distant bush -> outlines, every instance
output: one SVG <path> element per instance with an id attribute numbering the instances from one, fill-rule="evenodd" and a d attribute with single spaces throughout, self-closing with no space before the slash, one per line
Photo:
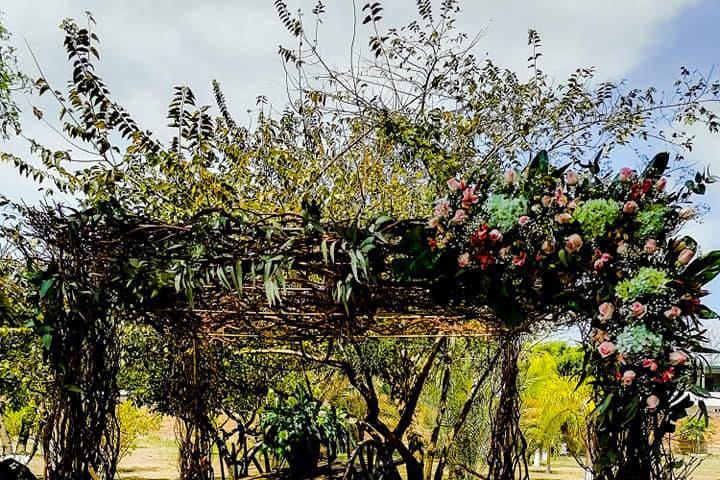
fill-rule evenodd
<path id="1" fill-rule="evenodd" d="M 698 454 L 707 452 L 707 440 L 711 433 L 711 427 L 702 419 L 696 418 L 691 418 L 679 424 L 676 436 L 677 447 L 680 453 L 685 453 Z"/>
<path id="2" fill-rule="evenodd" d="M 125 400 L 117 405 L 116 410 L 116 416 L 119 424 L 120 432 L 120 441 L 119 460 L 127 456 L 137 448 L 137 442 L 140 438 L 158 430 L 161 423 L 161 416 L 152 412 L 146 407 L 137 407 L 129 400 Z"/>

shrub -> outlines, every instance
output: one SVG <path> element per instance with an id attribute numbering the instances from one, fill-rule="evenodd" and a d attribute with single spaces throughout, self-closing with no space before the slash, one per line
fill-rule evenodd
<path id="1" fill-rule="evenodd" d="M 137 407 L 130 400 L 126 400 L 119 403 L 116 408 L 116 414 L 120 430 L 120 439 L 119 460 L 127 456 L 137 448 L 137 442 L 140 438 L 158 430 L 161 423 L 161 416 L 152 412 L 146 407 Z"/>

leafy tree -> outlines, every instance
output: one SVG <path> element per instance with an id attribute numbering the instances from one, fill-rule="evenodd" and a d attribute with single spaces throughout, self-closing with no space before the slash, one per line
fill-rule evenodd
<path id="1" fill-rule="evenodd" d="M 529 355 L 524 386 L 522 393 L 523 407 L 521 422 L 523 431 L 531 446 L 548 452 L 547 470 L 550 474 L 552 453 L 559 451 L 561 443 L 568 443 L 571 449 L 581 452 L 589 450 L 588 427 L 594 406 L 592 400 L 592 390 L 588 383 L 578 384 L 578 377 L 561 373 L 562 360 L 550 352 L 560 350 L 573 353 L 568 356 L 572 358 L 578 353 L 582 354 L 581 350 L 562 346 L 557 342 L 535 348 Z"/>
<path id="2" fill-rule="evenodd" d="M 160 415 L 151 412 L 145 407 L 138 407 L 133 404 L 131 400 L 125 400 L 116 405 L 116 415 L 119 425 L 120 433 L 119 456 L 119 461 L 129 456 L 137 447 L 138 440 L 159 429 L 162 420 Z"/>

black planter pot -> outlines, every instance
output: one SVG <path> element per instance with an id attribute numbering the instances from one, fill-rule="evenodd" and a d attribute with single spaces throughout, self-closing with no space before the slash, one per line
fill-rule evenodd
<path id="1" fill-rule="evenodd" d="M 304 479 L 311 478 L 317 471 L 320 458 L 320 443 L 316 441 L 305 441 L 293 444 L 287 456 L 289 469 L 288 473 L 291 479 Z"/>

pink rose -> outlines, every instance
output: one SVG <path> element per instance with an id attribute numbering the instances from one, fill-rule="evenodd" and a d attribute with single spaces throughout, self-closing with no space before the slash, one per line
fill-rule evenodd
<path id="1" fill-rule="evenodd" d="M 567 196 L 563 193 L 561 189 L 557 189 L 555 193 L 555 199 L 556 203 L 560 206 L 564 206 L 568 204 L 568 200 Z"/>
<path id="2" fill-rule="evenodd" d="M 526 254 L 524 251 L 517 254 L 519 255 L 514 256 L 512 261 L 513 265 L 518 266 L 523 266 L 526 260 Z"/>
<path id="3" fill-rule="evenodd" d="M 468 208 L 472 205 L 478 203 L 479 197 L 474 193 L 474 189 L 472 187 L 468 187 L 463 190 L 463 195 L 462 204 L 463 208 Z"/>
<path id="4" fill-rule="evenodd" d="M 545 196 L 541 197 L 541 204 L 546 208 L 550 206 L 552 202 L 552 197 L 551 197 L 548 195 L 543 195 Z"/>
<path id="5" fill-rule="evenodd" d="M 600 354 L 602 358 L 606 358 L 611 355 L 615 352 L 615 345 L 611 342 L 607 341 L 603 341 L 598 347 L 598 351 Z"/>
<path id="6" fill-rule="evenodd" d="M 603 262 L 607 262 L 611 260 L 612 257 L 611 256 L 609 253 L 602 253 L 602 254 L 600 258 Z"/>
<path id="7" fill-rule="evenodd" d="M 636 373 L 632 370 L 627 370 L 623 373 L 622 378 L 622 383 L 624 386 L 628 386 L 632 384 L 636 376 Z"/>
<path id="8" fill-rule="evenodd" d="M 667 183 L 667 179 L 665 177 L 661 177 L 661 178 L 657 180 L 655 184 L 655 188 L 659 191 L 663 191 L 666 187 Z"/>
<path id="9" fill-rule="evenodd" d="M 630 167 L 625 167 L 620 170 L 619 175 L 619 180 L 624 183 L 630 180 L 633 176 L 633 171 Z"/>
<path id="10" fill-rule="evenodd" d="M 497 242 L 502 240 L 503 236 L 501 232 L 497 229 L 492 229 L 489 233 L 489 239 L 493 242 Z"/>
<path id="11" fill-rule="evenodd" d="M 544 240 L 541 246 L 541 250 L 546 254 L 551 254 L 555 252 L 555 241 L 550 239 Z"/>
<path id="12" fill-rule="evenodd" d="M 638 208 L 638 204 L 635 201 L 631 200 L 625 203 L 623 207 L 623 213 L 630 215 L 635 214 Z"/>
<path id="13" fill-rule="evenodd" d="M 597 271 L 601 270 L 603 267 L 605 263 L 605 262 L 602 261 L 602 259 L 597 259 L 594 263 L 594 270 Z"/>
<path id="14" fill-rule="evenodd" d="M 659 405 L 660 401 L 658 397 L 655 395 L 650 395 L 647 399 L 646 401 L 647 409 L 652 412 L 656 410 Z"/>
<path id="15" fill-rule="evenodd" d="M 682 313 L 681 309 L 677 306 L 672 306 L 672 307 L 664 312 L 664 315 L 669 319 L 674 319 L 679 317 Z"/>
<path id="16" fill-rule="evenodd" d="M 516 178 L 516 174 L 515 170 L 511 169 L 509 169 L 505 171 L 504 175 L 504 179 L 507 184 L 512 184 L 515 182 Z"/>
<path id="17" fill-rule="evenodd" d="M 555 216 L 555 221 L 558 223 L 563 224 L 567 224 L 572 222 L 573 221 L 573 217 L 568 213 L 560 213 Z"/>
<path id="18" fill-rule="evenodd" d="M 449 215 L 449 211 L 450 207 L 449 202 L 446 200 L 440 200 L 436 205 L 434 211 L 434 215 L 437 217 L 446 217 Z"/>
<path id="19" fill-rule="evenodd" d="M 695 254 L 693 250 L 686 248 L 682 250 L 678 256 L 678 262 L 683 265 L 687 265 L 692 259 Z"/>
<path id="20" fill-rule="evenodd" d="M 575 171 L 571 170 L 566 173 L 565 178 L 566 184 L 571 185 L 575 185 L 577 184 L 579 180 L 579 176 L 578 175 Z"/>
<path id="21" fill-rule="evenodd" d="M 650 369 L 648 370 L 655 372 L 655 370 L 656 372 L 658 367 L 656 362 L 652 359 L 644 359 L 642 363 L 643 368 Z"/>
<path id="22" fill-rule="evenodd" d="M 457 179 L 458 178 L 452 177 L 454 178 L 450 178 L 447 182 L 448 187 L 453 191 L 457 191 L 462 190 L 466 187 L 465 186 L 464 182 Z"/>
<path id="23" fill-rule="evenodd" d="M 431 228 L 436 229 L 440 224 L 440 219 L 436 217 L 432 217 L 428 222 L 428 226 Z"/>
<path id="24" fill-rule="evenodd" d="M 565 243 L 565 248 L 567 252 L 571 254 L 579 250 L 583 246 L 583 242 L 582 237 L 578 234 L 573 234 L 568 236 Z"/>
<path id="25" fill-rule="evenodd" d="M 459 255 L 457 259 L 459 267 L 462 268 L 466 267 L 469 263 L 470 261 L 470 257 L 469 253 L 461 253 L 463 254 Z"/>
<path id="26" fill-rule="evenodd" d="M 685 352 L 678 350 L 677 351 L 671 352 L 669 356 L 669 358 L 670 362 L 674 365 L 683 365 L 687 362 L 688 358 L 688 356 Z"/>
<path id="27" fill-rule="evenodd" d="M 467 215 L 466 214 L 465 210 L 461 209 L 457 209 L 451 221 L 451 222 L 456 224 L 463 223 L 465 220 Z"/>
<path id="28" fill-rule="evenodd" d="M 530 220 L 529 216 L 525 215 L 523 215 L 518 218 L 518 222 L 520 226 L 522 226 L 526 225 L 529 221 Z"/>
<path id="29" fill-rule="evenodd" d="M 613 304 L 608 302 L 603 302 L 598 308 L 599 314 L 598 318 L 602 321 L 606 321 L 612 318 L 613 314 L 614 314 L 615 308 Z"/>
<path id="30" fill-rule="evenodd" d="M 646 254 L 650 255 L 656 252 L 657 250 L 657 241 L 654 239 L 647 239 L 646 242 L 644 246 L 644 250 Z"/>
<path id="31" fill-rule="evenodd" d="M 641 303 L 637 301 L 631 305 L 631 311 L 634 317 L 640 318 L 644 316 L 647 311 L 647 310 L 646 306 Z"/>

